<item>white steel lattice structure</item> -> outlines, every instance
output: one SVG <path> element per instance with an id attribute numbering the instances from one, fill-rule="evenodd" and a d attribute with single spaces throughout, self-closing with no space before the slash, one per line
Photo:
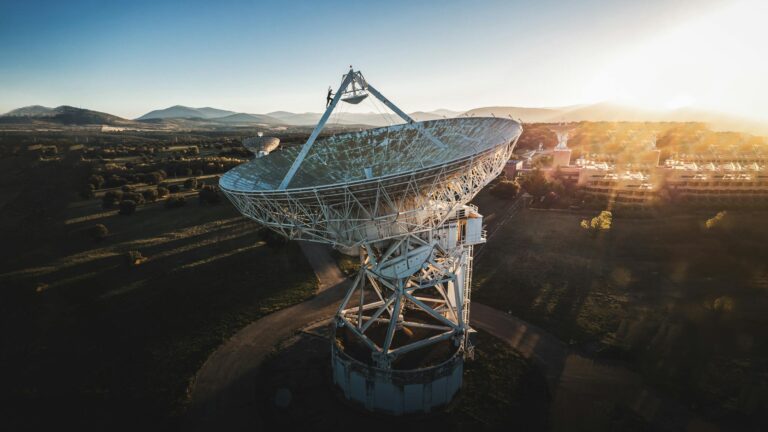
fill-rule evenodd
<path id="1" fill-rule="evenodd" d="M 373 409 L 397 413 L 428 410 L 449 401 L 461 383 L 461 358 L 472 350 L 468 341 L 470 292 L 473 245 L 486 241 L 481 216 L 475 207 L 467 204 L 487 183 L 500 174 L 523 129 L 518 122 L 500 118 L 460 118 L 416 123 L 362 78 L 361 72 L 350 70 L 305 146 L 283 149 L 235 168 L 220 178 L 221 189 L 244 215 L 290 238 L 326 243 L 348 250 L 359 250 L 361 268 L 338 310 L 336 323 L 347 339 L 333 345 L 334 379 L 347 396 Z M 371 94 L 404 119 L 405 124 L 333 136 L 314 143 L 339 100 L 357 104 Z M 449 348 L 439 365 L 407 367 L 406 358 L 438 346 Z M 436 379 L 449 379 L 443 391 L 425 390 L 420 398 L 412 395 L 414 382 L 432 386 Z M 359 387 L 360 378 L 373 385 Z M 363 348 L 353 354 L 355 343 Z"/>

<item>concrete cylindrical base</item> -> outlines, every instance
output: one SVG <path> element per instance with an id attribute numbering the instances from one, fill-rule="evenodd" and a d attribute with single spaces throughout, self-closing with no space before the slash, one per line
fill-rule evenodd
<path id="1" fill-rule="evenodd" d="M 435 366 L 411 370 L 387 370 L 367 365 L 349 356 L 332 343 L 332 363 L 334 383 L 340 388 L 347 399 L 360 404 L 369 410 L 397 415 L 415 413 L 426 413 L 449 403 L 461 387 L 463 372 L 463 356 L 460 350 L 445 362 Z"/>

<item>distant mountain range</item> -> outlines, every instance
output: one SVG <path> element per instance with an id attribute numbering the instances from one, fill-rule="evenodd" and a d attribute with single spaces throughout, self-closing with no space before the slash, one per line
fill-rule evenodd
<path id="1" fill-rule="evenodd" d="M 721 113 L 690 108 L 682 108 L 670 110 L 651 110 L 604 102 L 594 104 L 552 108 L 538 108 L 504 107 L 503 106 L 478 108 L 468 111 L 463 115 L 472 116 L 486 116 L 509 117 L 521 120 L 525 123 L 545 123 L 591 121 L 601 121 L 616 122 L 620 121 L 635 122 L 697 122 L 706 123 L 715 130 L 727 130 L 748 132 L 760 135 L 768 134 L 768 122 L 761 122 Z"/>
<path id="2" fill-rule="evenodd" d="M 209 107 L 195 108 L 178 105 L 149 112 L 134 120 L 126 119 L 106 113 L 68 106 L 52 108 L 35 105 L 16 109 L 0 116 L 0 124 L 51 123 L 62 125 L 104 125 L 120 127 L 162 129 L 194 129 L 248 127 L 314 126 L 319 120 L 322 113 L 295 113 L 284 111 L 276 111 L 265 114 L 242 113 Z M 747 120 L 734 116 L 687 108 L 663 111 L 646 110 L 610 103 L 596 104 L 549 108 L 533 108 L 502 106 L 476 108 L 465 112 L 442 109 L 426 112 L 421 111 L 408 114 L 417 121 L 423 121 L 462 116 L 485 116 L 508 117 L 521 120 L 525 123 L 543 123 L 593 121 L 670 122 L 701 122 L 710 124 L 713 129 L 743 131 L 768 136 L 768 124 Z M 379 113 L 342 113 L 332 115 L 329 124 L 371 126 L 377 127 L 402 122 L 394 113 L 383 115 Z"/>

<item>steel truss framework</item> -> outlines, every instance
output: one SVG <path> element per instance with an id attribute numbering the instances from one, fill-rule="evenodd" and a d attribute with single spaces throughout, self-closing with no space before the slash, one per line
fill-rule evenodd
<path id="1" fill-rule="evenodd" d="M 467 244 L 458 244 L 449 250 L 441 246 L 439 237 L 449 231 L 444 229 L 433 232 L 409 235 L 376 244 L 365 243 L 361 248 L 361 268 L 340 306 L 336 316 L 337 326 L 347 328 L 371 350 L 373 363 L 381 369 L 389 369 L 393 361 L 403 354 L 450 339 L 455 348 L 461 350 L 468 348 L 469 313 L 472 246 Z M 398 346 L 393 346 L 395 331 L 421 329 L 423 337 Z M 387 327 L 384 337 L 373 337 L 368 334 L 373 324 L 382 324 Z M 402 263 L 404 270 L 397 274 L 391 270 Z M 352 299 L 357 299 L 357 305 L 348 308 Z M 410 319 L 418 315 L 417 321 Z"/>

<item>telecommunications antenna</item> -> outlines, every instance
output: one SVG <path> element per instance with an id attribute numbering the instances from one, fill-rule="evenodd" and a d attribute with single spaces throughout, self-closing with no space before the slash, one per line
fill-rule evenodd
<path id="1" fill-rule="evenodd" d="M 243 215 L 289 238 L 328 244 L 359 256 L 361 267 L 337 310 L 332 341 L 333 380 L 347 398 L 375 411 L 398 414 L 430 411 L 449 402 L 461 386 L 464 359 L 472 355 L 469 318 L 473 247 L 486 241 L 480 212 L 468 202 L 504 168 L 521 133 L 521 124 L 508 118 L 468 117 L 416 122 L 385 97 L 358 72 L 350 68 L 305 145 L 285 148 L 237 166 L 220 178 L 220 188 Z M 357 103 L 372 95 L 404 120 L 404 124 L 340 134 L 318 140 L 318 136 L 339 102 Z"/>

